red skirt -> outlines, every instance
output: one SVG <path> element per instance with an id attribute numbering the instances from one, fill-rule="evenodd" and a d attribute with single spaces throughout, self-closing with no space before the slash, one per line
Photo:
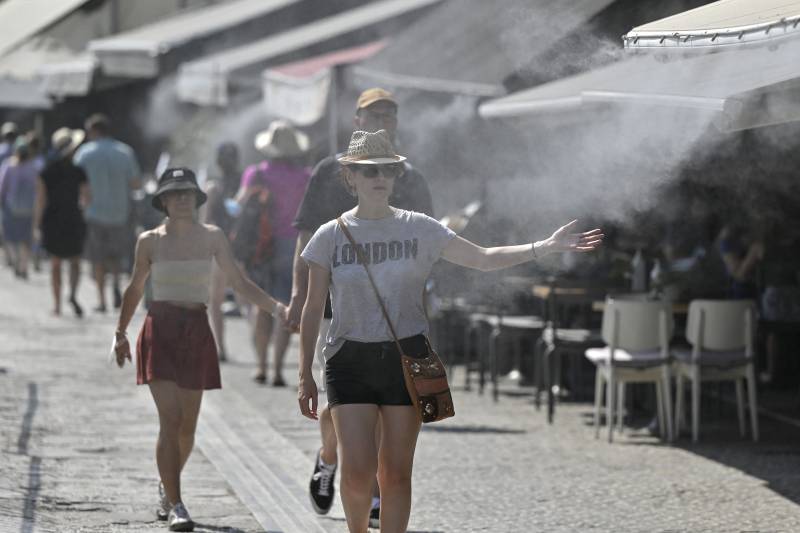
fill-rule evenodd
<path id="1" fill-rule="evenodd" d="M 141 385 L 156 380 L 166 380 L 175 382 L 180 388 L 197 390 L 220 389 L 221 385 L 218 357 L 214 337 L 209 325 L 205 307 L 198 309 L 189 309 L 162 302 L 152 302 L 137 342 L 137 383 Z"/>

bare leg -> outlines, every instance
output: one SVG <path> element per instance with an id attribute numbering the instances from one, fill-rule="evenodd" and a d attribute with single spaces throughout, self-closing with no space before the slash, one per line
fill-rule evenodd
<path id="1" fill-rule="evenodd" d="M 253 340 L 256 353 L 257 366 L 256 375 L 258 377 L 262 376 L 265 378 L 267 374 L 267 353 L 272 331 L 272 319 L 269 314 L 259 309 L 254 323 Z"/>
<path id="2" fill-rule="evenodd" d="M 327 404 L 322 410 L 319 417 L 322 442 L 322 447 L 320 451 L 320 456 L 323 462 L 329 465 L 333 465 L 337 463 L 338 459 L 337 454 L 337 438 L 330 407 Z"/>
<path id="3" fill-rule="evenodd" d="M 166 381 L 155 381 L 150 383 L 149 387 L 158 411 L 160 428 L 156 448 L 156 459 L 160 477 L 168 500 L 173 505 L 181 502 L 180 478 L 181 460 L 179 439 L 181 423 L 181 404 L 178 387 L 174 382 Z"/>
<path id="4" fill-rule="evenodd" d="M 198 417 L 202 399 L 203 390 L 191 390 L 178 388 L 178 392 L 181 409 L 181 423 L 179 431 L 179 440 L 180 470 L 182 471 L 190 455 L 193 448 Z"/>
<path id="5" fill-rule="evenodd" d="M 105 277 L 106 273 L 105 266 L 101 260 L 97 262 L 93 263 L 93 270 L 94 278 L 98 294 L 98 309 L 104 311 L 107 309 L 105 297 Z"/>
<path id="6" fill-rule="evenodd" d="M 334 407 L 331 413 L 336 430 L 336 434 L 340 436 L 341 448 L 340 466 L 341 476 L 341 496 L 350 533 L 363 533 L 367 532 L 372 493 L 372 486 L 378 466 L 378 452 L 375 446 L 375 429 L 378 419 L 378 406 L 368 404 L 348 404 Z"/>
<path id="7" fill-rule="evenodd" d="M 273 349 L 274 370 L 273 379 L 274 384 L 284 383 L 282 375 L 284 360 L 291 336 L 291 331 L 279 326 L 275 328 L 274 334 Z"/>
<path id="8" fill-rule="evenodd" d="M 61 267 L 61 259 L 53 256 L 51 259 L 51 285 L 54 303 L 53 314 L 59 315 L 61 311 L 61 296 L 62 290 Z"/>
<path id="9" fill-rule="evenodd" d="M 224 301 L 226 281 L 224 274 L 217 264 L 213 261 L 211 284 L 211 288 L 209 298 L 209 312 L 211 320 L 211 324 L 217 346 L 217 350 L 222 361 L 224 359 L 225 349 L 225 341 L 224 318 L 222 310 L 222 305 Z"/>
<path id="10" fill-rule="evenodd" d="M 385 533 L 402 533 L 406 531 L 410 515 L 412 486 L 411 480 L 415 448 L 421 424 L 413 406 L 381 406 L 381 417 L 383 429 L 383 437 L 380 448 L 378 477 L 382 496 L 380 520 L 380 532 Z"/>
<path id="11" fill-rule="evenodd" d="M 30 252 L 30 248 L 28 244 L 24 243 L 20 243 L 18 249 L 18 270 L 23 276 L 27 277 L 28 271 L 28 264 Z"/>
<path id="12" fill-rule="evenodd" d="M 115 308 L 120 306 L 121 300 L 117 297 L 118 295 L 121 299 L 120 282 L 121 260 L 118 258 L 114 258 L 109 261 L 108 267 L 110 272 L 112 276 L 112 288 L 115 296 L 113 301 Z"/>
<path id="13" fill-rule="evenodd" d="M 76 300 L 78 286 L 80 281 L 81 259 L 80 257 L 73 257 L 69 259 L 69 272 L 70 294 L 70 300 Z"/>

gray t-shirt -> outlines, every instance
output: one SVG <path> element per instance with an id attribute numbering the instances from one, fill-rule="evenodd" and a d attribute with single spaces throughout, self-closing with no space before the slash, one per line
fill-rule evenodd
<path id="1" fill-rule="evenodd" d="M 399 338 L 428 333 L 428 325 L 423 304 L 423 289 L 432 268 L 455 233 L 427 215 L 393 208 L 393 214 L 382 219 L 372 220 L 358 218 L 347 211 L 342 218 L 369 263 L 369 267 Z M 364 342 L 379 342 L 392 340 L 392 336 L 363 266 L 358 262 L 356 252 L 335 219 L 319 227 L 300 256 L 305 260 L 321 266 L 331 273 L 330 288 L 333 316 L 323 352 L 326 361 L 339 351 L 345 340 Z"/>

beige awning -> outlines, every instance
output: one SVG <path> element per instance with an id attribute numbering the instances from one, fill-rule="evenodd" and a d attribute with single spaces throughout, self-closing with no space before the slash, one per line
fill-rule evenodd
<path id="1" fill-rule="evenodd" d="M 3 23 L 0 35 L 0 56 L 12 50 L 88 1 L 89 0 L 6 0 L 0 3 L 0 19 Z"/>
<path id="2" fill-rule="evenodd" d="M 642 25 L 634 28 L 623 37 L 626 47 L 640 49 L 652 48 L 699 47 L 713 47 L 737 45 L 778 39 L 791 35 L 800 35 L 800 0 L 722 0 Z"/>
<path id="3" fill-rule="evenodd" d="M 656 106 L 712 113 L 722 129 L 741 129 L 771 124 L 800 120 L 800 38 L 784 41 L 778 46 L 747 47 L 689 57 L 674 57 L 669 60 L 648 55 L 636 55 L 609 66 L 483 103 L 478 112 L 484 117 L 505 117 L 603 109 L 618 106 Z"/>
<path id="4" fill-rule="evenodd" d="M 251 84 L 261 89 L 260 73 L 273 62 L 288 54 L 312 48 L 328 41 L 351 34 L 355 35 L 354 42 L 365 29 L 436 3 L 441 0 L 380 0 L 315 21 L 248 44 L 210 55 L 198 60 L 184 63 L 180 66 L 177 87 L 178 98 L 182 101 L 202 105 L 227 106 L 230 100 L 229 90 L 234 79 L 244 86 Z M 247 74 L 254 71 L 259 73 L 255 78 Z"/>

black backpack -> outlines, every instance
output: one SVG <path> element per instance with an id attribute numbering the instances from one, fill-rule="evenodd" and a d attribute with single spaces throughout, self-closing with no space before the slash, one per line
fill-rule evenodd
<path id="1" fill-rule="evenodd" d="M 270 191 L 264 185 L 255 185 L 233 226 L 230 237 L 233 254 L 235 258 L 249 267 L 258 265 L 269 259 L 272 252 L 273 230 L 270 216 L 271 196 Z"/>

